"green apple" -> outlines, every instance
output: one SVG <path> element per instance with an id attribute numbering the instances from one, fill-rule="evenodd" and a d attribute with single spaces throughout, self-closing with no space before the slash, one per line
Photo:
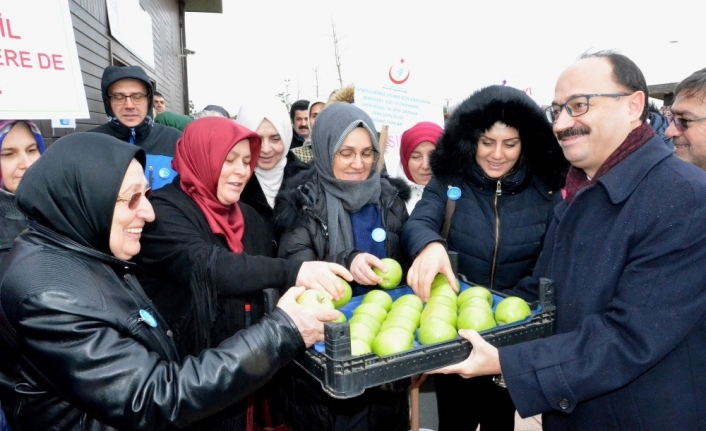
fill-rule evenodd
<path id="1" fill-rule="evenodd" d="M 378 285 L 384 289 L 392 289 L 398 287 L 402 279 L 403 272 L 400 264 L 395 260 L 391 258 L 382 258 L 381 263 L 387 268 L 387 272 L 383 272 L 380 268 L 373 267 L 373 271 L 383 280 Z"/>
<path id="2" fill-rule="evenodd" d="M 457 329 L 472 329 L 479 332 L 493 328 L 497 326 L 492 311 L 489 310 L 483 307 L 475 306 L 471 305 L 462 310 L 458 317 L 457 324 Z"/>
<path id="3" fill-rule="evenodd" d="M 405 329 L 413 333 L 417 329 L 418 325 L 416 321 L 402 315 L 396 315 L 390 316 L 388 315 L 387 319 L 382 323 L 381 328 L 381 332 L 390 327 L 400 327 Z"/>
<path id="4" fill-rule="evenodd" d="M 457 310 L 458 306 L 457 308 L 456 300 L 445 295 L 437 295 L 435 296 L 431 296 L 427 302 L 426 305 L 428 306 L 429 304 L 438 303 L 442 303 L 446 305 L 455 310 Z"/>
<path id="5" fill-rule="evenodd" d="M 367 325 L 376 335 L 380 330 L 381 324 L 379 320 L 375 317 L 369 314 L 364 312 L 354 313 L 352 317 L 349 319 L 349 323 L 354 323 L 358 322 Z"/>
<path id="6" fill-rule="evenodd" d="M 440 319 L 435 317 L 431 317 L 424 322 L 420 327 L 418 334 L 418 340 L 420 344 L 425 345 L 435 344 L 455 339 L 458 335 L 455 327 Z"/>
<path id="7" fill-rule="evenodd" d="M 387 311 L 378 303 L 369 302 L 367 303 L 362 303 L 356 307 L 353 313 L 355 315 L 359 313 L 365 313 L 370 315 L 374 317 L 381 323 L 384 321 L 387 315 Z"/>
<path id="8" fill-rule="evenodd" d="M 335 309 L 334 305 L 331 299 L 321 292 L 317 290 L 311 289 L 307 289 L 301 294 L 299 296 L 296 301 L 300 304 L 307 307 L 312 308 Z"/>
<path id="9" fill-rule="evenodd" d="M 335 308 L 338 309 L 347 304 L 351 300 L 352 294 L 352 289 L 349 283 L 344 279 L 339 276 L 337 276 L 340 282 L 344 289 L 344 293 L 338 301 L 334 300 L 333 303 Z"/>
<path id="10" fill-rule="evenodd" d="M 420 318 L 420 326 L 424 325 L 424 323 L 428 318 L 436 317 L 446 322 L 455 327 L 456 326 L 457 314 L 456 310 L 442 303 L 432 303 L 434 304 L 427 305 L 422 312 Z"/>
<path id="11" fill-rule="evenodd" d="M 450 287 L 452 286 L 449 281 L 444 274 L 440 273 L 435 276 L 435 277 L 433 281 L 432 280 L 431 288 L 433 288 L 440 285 L 447 285 Z M 457 288 L 459 288 L 460 286 L 459 280 L 455 279 L 450 281 L 453 283 L 455 282 Z"/>
<path id="12" fill-rule="evenodd" d="M 423 308 L 423 303 L 421 299 L 417 296 L 413 294 L 404 294 L 398 298 L 393 302 L 392 309 L 398 306 L 405 305 L 415 307 L 420 313 Z"/>
<path id="13" fill-rule="evenodd" d="M 338 323 L 344 323 L 347 321 L 346 317 L 344 313 L 339 311 L 339 317 L 332 321 Z"/>
<path id="14" fill-rule="evenodd" d="M 459 305 L 459 310 L 462 310 L 470 305 L 481 306 L 488 309 L 492 311 L 492 307 L 488 303 L 485 297 L 478 296 L 471 296 L 467 297 L 465 301 Z"/>
<path id="15" fill-rule="evenodd" d="M 393 301 L 390 295 L 386 292 L 382 290 L 377 289 L 373 289 L 364 295 L 361 303 L 376 303 L 380 305 L 384 308 L 386 312 L 390 310 L 392 305 Z"/>
<path id="16" fill-rule="evenodd" d="M 440 285 L 433 287 L 430 291 L 430 297 L 439 296 L 445 296 L 451 299 L 455 302 L 457 301 L 457 294 L 450 285 Z"/>
<path id="17" fill-rule="evenodd" d="M 492 294 L 490 290 L 484 287 L 480 286 L 470 286 L 458 294 L 457 303 L 460 307 L 468 298 L 475 296 L 479 296 L 486 299 L 487 303 L 492 307 L 493 303 L 493 298 Z"/>
<path id="18" fill-rule="evenodd" d="M 388 319 L 395 316 L 402 316 L 414 321 L 417 326 L 419 325 L 421 313 L 421 310 L 405 305 L 400 305 L 391 309 L 387 316 L 387 320 Z"/>
<path id="19" fill-rule="evenodd" d="M 498 304 L 495 311 L 495 319 L 499 325 L 507 324 L 523 320 L 531 315 L 531 309 L 525 300 L 516 296 L 510 296 L 501 300 Z"/>
<path id="20" fill-rule="evenodd" d="M 387 356 L 403 352 L 412 349 L 414 346 L 414 337 L 413 333 L 399 327 L 391 327 L 380 332 L 375 338 L 371 346 L 373 352 L 379 356 Z"/>
<path id="21" fill-rule="evenodd" d="M 366 344 L 371 345 L 376 336 L 376 335 L 368 326 L 363 323 L 356 322 L 354 323 L 349 323 L 350 329 L 350 335 L 351 339 L 358 339 L 363 340 Z"/>
<path id="22" fill-rule="evenodd" d="M 372 352 L 370 345 L 363 340 L 355 338 L 351 338 L 351 356 L 358 356 L 368 354 Z"/>

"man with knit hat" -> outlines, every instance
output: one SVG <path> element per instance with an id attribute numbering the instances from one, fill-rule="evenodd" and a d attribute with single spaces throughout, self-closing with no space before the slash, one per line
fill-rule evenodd
<path id="1" fill-rule="evenodd" d="M 136 145 L 144 149 L 147 154 L 147 161 L 145 169 L 145 174 L 151 188 L 157 189 L 171 182 L 177 173 L 170 167 L 176 143 L 181 136 L 181 132 L 174 128 L 155 123 L 151 115 L 154 94 L 151 82 L 148 76 L 140 66 L 128 66 L 124 67 L 108 66 L 104 71 L 101 81 L 101 89 L 105 110 L 108 117 L 107 123 L 93 129 L 89 132 L 108 134 L 125 142 Z"/>

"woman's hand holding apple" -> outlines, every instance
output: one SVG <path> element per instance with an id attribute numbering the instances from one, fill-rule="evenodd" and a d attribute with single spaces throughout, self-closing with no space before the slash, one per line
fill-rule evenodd
<path id="1" fill-rule="evenodd" d="M 426 374 L 458 374 L 465 378 L 468 378 L 487 375 L 497 375 L 501 373 L 498 349 L 487 342 L 475 331 L 470 330 L 460 330 L 459 335 L 471 342 L 473 348 L 468 358 L 459 363 L 442 368 L 430 371 Z"/>
<path id="2" fill-rule="evenodd" d="M 344 288 L 339 281 L 337 275 L 348 281 L 352 281 L 353 277 L 347 269 L 340 265 L 335 263 L 319 261 L 310 261 L 303 263 L 297 275 L 296 286 L 302 286 L 308 289 L 315 289 L 323 292 L 330 298 L 334 300 L 339 300 L 345 293 Z"/>
<path id="3" fill-rule="evenodd" d="M 351 263 L 350 270 L 354 280 L 359 284 L 364 285 L 376 285 L 383 280 L 373 271 L 372 267 L 377 267 L 381 269 L 386 269 L 382 262 L 374 255 L 367 253 L 358 253 Z"/>
<path id="4" fill-rule="evenodd" d="M 430 293 L 430 287 L 436 275 L 440 273 L 445 275 L 453 288 L 455 284 L 456 277 L 454 273 L 445 246 L 439 242 L 433 242 L 429 244 L 418 254 L 408 272 L 407 278 L 407 282 L 417 296 L 418 296 L 425 302 L 429 299 Z"/>
<path id="5" fill-rule="evenodd" d="M 323 322 L 328 321 L 332 321 L 338 318 L 340 314 L 339 310 L 314 307 L 308 307 L 297 303 L 297 298 L 307 289 L 298 286 L 288 289 L 278 302 L 277 307 L 286 313 L 292 320 L 301 334 L 307 348 L 317 342 L 324 340 L 324 327 Z"/>

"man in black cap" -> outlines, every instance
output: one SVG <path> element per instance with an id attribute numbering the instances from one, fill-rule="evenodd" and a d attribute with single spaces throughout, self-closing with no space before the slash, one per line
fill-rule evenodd
<path id="1" fill-rule="evenodd" d="M 93 132 L 108 134 L 128 143 L 137 145 L 144 149 L 147 154 L 147 163 L 145 169 L 145 174 L 152 189 L 157 189 L 171 182 L 177 173 L 171 168 L 171 161 L 173 157 L 176 142 L 181 136 L 181 132 L 173 128 L 154 123 L 151 114 L 153 102 L 153 88 L 148 76 L 140 66 L 128 66 L 124 67 L 108 66 L 104 71 L 101 82 L 101 89 L 108 122 L 91 130 Z"/>

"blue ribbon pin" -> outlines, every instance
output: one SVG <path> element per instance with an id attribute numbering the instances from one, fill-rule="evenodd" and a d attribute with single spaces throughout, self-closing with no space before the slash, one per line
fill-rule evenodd
<path id="1" fill-rule="evenodd" d="M 139 312 L 140 318 L 139 320 L 146 323 L 148 325 L 153 328 L 157 327 L 157 322 L 153 315 L 146 310 L 140 308 Z"/>

